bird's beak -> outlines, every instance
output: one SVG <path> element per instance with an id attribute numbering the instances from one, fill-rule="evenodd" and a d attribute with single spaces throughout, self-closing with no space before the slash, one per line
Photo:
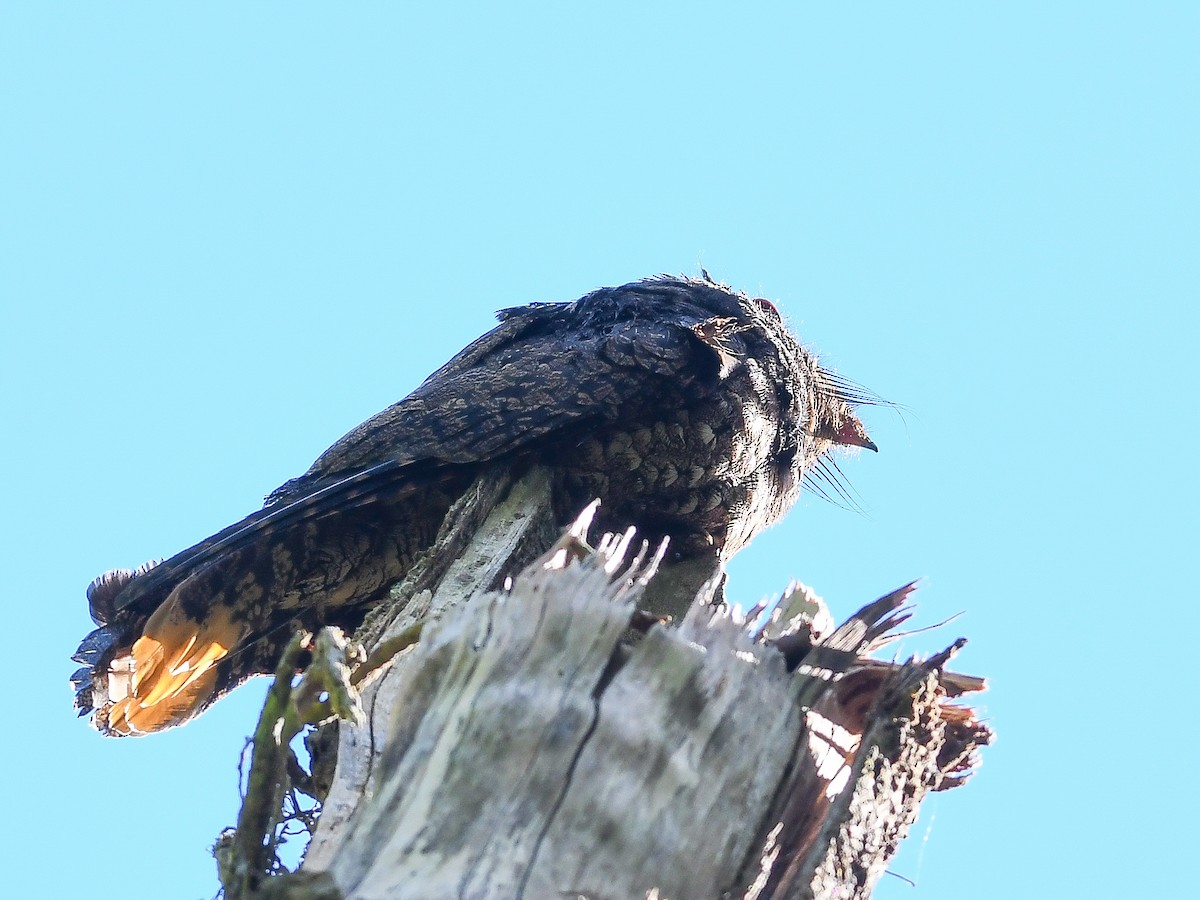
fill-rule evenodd
<path id="1" fill-rule="evenodd" d="M 834 443 L 844 446 L 853 446 L 868 449 L 874 452 L 878 452 L 878 447 L 869 437 L 862 423 L 856 416 L 848 414 L 835 432 L 829 436 Z"/>

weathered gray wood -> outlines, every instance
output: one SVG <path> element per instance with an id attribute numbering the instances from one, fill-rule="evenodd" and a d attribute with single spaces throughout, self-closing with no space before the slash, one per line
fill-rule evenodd
<path id="1" fill-rule="evenodd" d="M 902 619 L 908 587 L 871 604 L 838 629 L 816 628 L 803 666 L 789 674 L 782 654 L 714 606 L 695 606 L 679 626 L 656 627 L 631 648 L 622 641 L 651 571 L 650 561 L 615 538 L 578 560 L 578 542 L 560 541 L 557 552 L 520 571 L 550 535 L 549 481 L 536 471 L 512 486 L 480 487 L 449 521 L 431 556 L 394 592 L 389 617 L 370 623 L 364 634 L 376 646 L 423 618 L 437 622 L 363 693 L 369 722 L 361 730 L 343 724 L 336 779 L 302 874 L 271 880 L 264 896 L 300 898 L 584 897 L 866 897 L 929 790 L 960 784 L 989 733 L 964 710 L 943 701 L 982 683 L 940 676 L 950 651 L 923 663 L 895 665 L 865 660 L 867 650 Z M 505 572 L 520 572 L 506 589 Z"/>
<path id="2" fill-rule="evenodd" d="M 557 530 L 553 527 L 549 475 L 543 470 L 536 470 L 515 484 L 503 471 L 481 480 L 452 508 L 434 546 L 391 593 L 390 600 L 364 626 L 358 636 L 370 650 L 422 622 L 435 623 L 444 612 L 477 593 L 497 586 L 508 573 L 516 570 L 549 544 Z M 401 674 L 409 662 L 407 652 L 362 690 L 363 704 L 369 718 L 366 727 L 357 728 L 342 724 L 338 731 L 337 766 L 333 783 L 325 799 L 319 826 L 306 854 L 306 866 L 315 872 L 328 867 L 340 848 L 346 827 L 374 786 L 373 776 L 397 705 Z"/>
<path id="3" fill-rule="evenodd" d="M 389 737 L 389 747 L 382 763 L 388 778 L 351 828 L 347 849 L 333 867 L 333 875 L 348 897 L 398 897 L 418 886 L 424 896 L 513 897 L 520 893 L 524 874 L 573 772 L 576 755 L 593 727 L 595 690 L 633 611 L 637 589 L 623 582 L 584 577 L 595 568 L 572 567 L 553 580 L 545 570 L 520 577 L 509 595 L 484 594 L 451 615 L 422 649 L 423 664 L 411 666 L 397 700 L 406 711 Z M 548 588 L 564 586 L 581 601 L 566 601 Z"/>
<path id="4" fill-rule="evenodd" d="M 744 629 L 711 608 L 695 607 L 680 628 L 657 628 L 649 634 L 596 699 L 596 720 L 528 876 L 528 897 L 554 896 L 566 891 L 589 897 L 643 896 L 656 888 L 663 897 L 716 897 L 731 886 L 756 834 L 754 827 L 768 805 L 791 755 L 779 749 L 794 747 L 800 728 L 801 714 L 788 700 L 788 678 L 781 656 L 770 647 L 752 643 Z"/>

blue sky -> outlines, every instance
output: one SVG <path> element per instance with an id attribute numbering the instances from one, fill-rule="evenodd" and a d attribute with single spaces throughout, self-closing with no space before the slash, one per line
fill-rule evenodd
<path id="1" fill-rule="evenodd" d="M 321 5 L 6 4 L 0 14 L 0 352 L 6 650 L 1 656 L 10 714 L 4 753 L 12 895 L 212 897 L 217 885 L 207 846 L 237 816 L 236 760 L 262 700 L 262 684 L 246 687 L 185 728 L 141 741 L 104 741 L 71 715 L 67 658 L 89 626 L 83 588 L 102 570 L 171 554 L 250 511 L 350 427 L 402 396 L 512 304 L 566 298 L 654 273 L 700 271 L 776 301 L 800 336 L 829 364 L 905 408 L 865 414 L 881 452 L 843 461 L 865 515 L 809 499 L 734 562 L 730 594 L 750 603 L 800 577 L 842 614 L 920 575 L 920 624 L 967 613 L 948 627 L 908 640 L 906 651 L 935 651 L 963 633 L 971 640 L 957 667 L 993 680 L 979 705 L 1000 734 L 974 783 L 932 800 L 892 869 L 919 886 L 885 877 L 877 897 L 1156 896 L 1178 893 L 1176 871 L 1129 861 L 1188 857 L 1197 789 L 1173 774 L 1198 737 L 1188 698 L 1197 686 L 1187 647 L 1200 624 L 1191 592 L 1198 483 L 1188 463 L 1198 436 L 1194 413 L 1200 136 L 1197 124 L 1199 10 L 1194 4 L 916 4 L 851 10 L 798 3 L 731 8 L 696 2 L 639 6 L 356 5 L 350 12 Z"/>

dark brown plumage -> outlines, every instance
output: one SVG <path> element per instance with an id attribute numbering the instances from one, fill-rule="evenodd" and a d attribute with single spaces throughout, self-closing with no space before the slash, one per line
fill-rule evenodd
<path id="1" fill-rule="evenodd" d="M 606 525 L 635 525 L 644 536 L 670 535 L 676 554 L 730 556 L 787 512 L 807 475 L 818 471 L 835 444 L 873 447 L 851 407 L 863 399 L 853 386 L 822 370 L 787 330 L 774 306 L 710 281 L 662 277 L 594 292 L 572 303 L 539 304 L 502 311 L 500 326 L 470 345 L 403 400 L 352 431 L 320 457 L 308 472 L 271 493 L 264 509 L 153 568 L 102 575 L 88 591 L 92 613 L 99 625 L 78 651 L 77 704 L 105 734 L 141 734 L 182 723 L 248 676 L 271 671 L 289 623 L 354 627 L 433 539 L 449 507 L 486 465 L 545 463 L 556 475 L 556 505 L 568 516 L 598 495 Z"/>

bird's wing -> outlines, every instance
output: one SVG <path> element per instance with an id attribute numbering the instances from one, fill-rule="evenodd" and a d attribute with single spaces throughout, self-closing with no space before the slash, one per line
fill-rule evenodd
<path id="1" fill-rule="evenodd" d="M 657 317 L 616 321 L 596 315 L 597 302 L 581 307 L 580 303 L 509 310 L 502 325 L 464 350 L 405 399 L 364 422 L 322 455 L 306 475 L 284 487 L 305 489 L 315 483 L 389 459 L 408 462 L 430 457 L 446 463 L 471 463 L 503 457 L 573 425 L 628 415 L 630 403 L 645 395 L 649 379 L 667 379 L 672 389 L 698 396 L 716 388 L 720 349 L 698 325 L 699 317 Z"/>
<path id="2" fill-rule="evenodd" d="M 322 455 L 308 473 L 283 485 L 269 497 L 267 506 L 133 579 L 115 598 L 115 609 L 152 608 L 179 578 L 278 529 L 377 502 L 393 500 L 435 479 L 449 468 L 513 456 L 552 435 L 560 436 L 598 421 L 614 420 L 645 395 L 661 396 L 661 391 L 647 390 L 648 379 L 669 378 L 671 389 L 694 397 L 709 393 L 719 382 L 728 348 L 699 326 L 697 316 L 613 321 L 594 317 L 581 323 L 576 304 L 548 304 L 507 311 L 501 325 L 462 351 L 411 394 L 353 430 Z M 93 610 L 99 620 L 106 618 L 105 610 Z"/>

